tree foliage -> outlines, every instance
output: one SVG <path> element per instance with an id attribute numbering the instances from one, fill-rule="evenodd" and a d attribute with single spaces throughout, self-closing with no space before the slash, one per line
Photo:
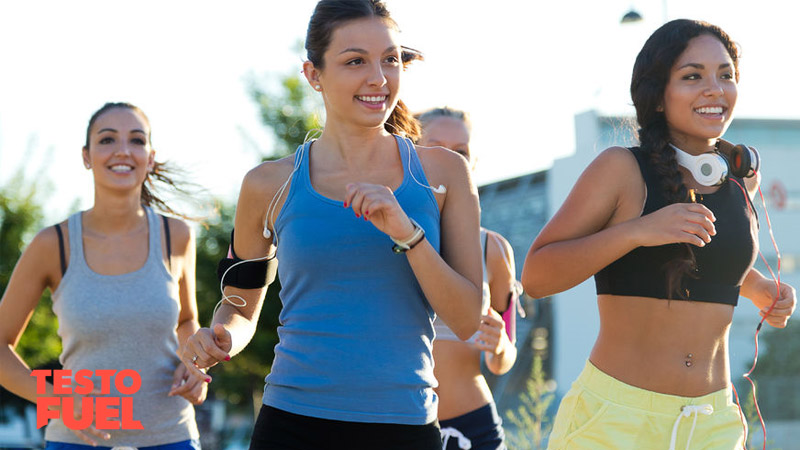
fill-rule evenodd
<path id="1" fill-rule="evenodd" d="M 304 80 L 293 74 L 280 77 L 280 88 L 278 93 L 272 93 L 265 87 L 257 82 L 252 83 L 250 89 L 251 96 L 259 108 L 259 114 L 262 122 L 271 132 L 275 138 L 275 146 L 269 154 L 263 155 L 263 159 L 277 159 L 293 153 L 298 146 L 303 143 L 306 136 L 310 131 L 321 129 L 320 116 L 314 112 L 318 105 L 316 98 L 311 96 Z"/>
<path id="2" fill-rule="evenodd" d="M 521 450 L 538 450 L 544 448 L 543 443 L 545 437 L 549 434 L 551 426 L 548 410 L 554 399 L 551 384 L 546 380 L 541 357 L 536 355 L 533 360 L 530 376 L 526 383 L 526 391 L 520 394 L 521 404 L 516 411 L 510 410 L 506 412 L 506 418 L 517 427 L 515 431 L 507 434 L 507 440 L 510 448 Z"/>

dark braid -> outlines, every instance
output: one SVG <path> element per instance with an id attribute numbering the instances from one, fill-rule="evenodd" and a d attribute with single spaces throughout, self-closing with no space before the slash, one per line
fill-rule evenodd
<path id="1" fill-rule="evenodd" d="M 641 148 L 649 154 L 651 163 L 660 178 L 664 196 L 668 203 L 680 203 L 689 201 L 689 192 L 683 182 L 674 150 L 669 146 L 669 133 L 665 119 L 660 124 L 647 128 L 639 129 L 639 136 Z M 665 264 L 664 269 L 667 280 L 667 290 L 670 299 L 677 295 L 683 298 L 687 297 L 681 286 L 681 281 L 684 276 L 694 276 L 696 261 L 691 244 L 675 244 L 679 246 L 677 256 Z"/>
<path id="2" fill-rule="evenodd" d="M 670 132 L 663 109 L 664 93 L 669 80 L 672 66 L 688 46 L 690 40 L 701 35 L 710 35 L 716 37 L 726 48 L 734 64 L 736 81 L 738 81 L 738 49 L 728 35 L 718 27 L 704 22 L 682 19 L 667 22 L 652 34 L 638 55 L 634 65 L 631 83 L 631 94 L 640 128 L 638 132 L 641 149 L 649 155 L 651 164 L 660 177 L 665 200 L 670 203 L 688 202 L 689 193 L 678 167 L 675 151 L 670 147 Z M 679 244 L 680 250 L 675 258 L 665 265 L 668 292 L 671 298 L 676 294 L 684 298 L 686 294 L 681 287 L 681 281 L 684 276 L 693 276 L 696 263 L 691 244 Z"/>

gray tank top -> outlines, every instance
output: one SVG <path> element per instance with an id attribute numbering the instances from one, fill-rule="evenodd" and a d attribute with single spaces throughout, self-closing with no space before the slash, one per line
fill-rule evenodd
<path id="1" fill-rule="evenodd" d="M 491 304 L 491 296 L 486 267 L 486 257 L 487 233 L 486 229 L 480 228 L 480 235 L 482 262 L 482 271 L 483 275 L 482 286 L 482 297 L 481 314 L 486 314 Z M 449 327 L 444 322 L 437 314 L 433 324 L 435 333 L 435 340 L 440 340 L 461 341 Z M 477 332 L 465 342 L 474 344 L 479 333 Z"/>
<path id="2" fill-rule="evenodd" d="M 176 354 L 178 346 L 176 330 L 180 306 L 178 284 L 163 264 L 160 222 L 157 215 L 145 206 L 149 229 L 149 251 L 145 264 L 137 270 L 119 275 L 100 275 L 87 266 L 83 250 L 81 211 L 73 215 L 68 220 L 70 253 L 68 268 L 53 296 L 53 309 L 59 321 L 58 333 L 62 340 L 63 349 L 59 359 L 64 368 L 72 371 L 108 369 L 114 370 L 133 369 L 141 375 L 141 388 L 133 396 L 133 419 L 141 422 L 145 430 L 107 430 L 112 440 L 99 442 L 101 446 L 128 446 L 139 447 L 166 444 L 198 438 L 193 406 L 181 396 L 168 397 L 174 370 L 181 363 Z M 57 418 L 47 426 L 45 436 L 47 441 L 85 444 Z M 110 396 L 122 397 L 112 384 Z M 92 379 L 98 391 L 100 384 L 98 376 Z"/>

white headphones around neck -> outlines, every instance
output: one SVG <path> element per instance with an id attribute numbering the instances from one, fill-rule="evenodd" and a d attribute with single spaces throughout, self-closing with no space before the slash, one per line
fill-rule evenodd
<path id="1" fill-rule="evenodd" d="M 714 186 L 721 185 L 727 178 L 729 173 L 740 178 L 752 177 L 760 168 L 760 157 L 756 149 L 742 144 L 734 145 L 720 139 L 717 144 L 717 148 L 713 151 L 699 155 L 692 155 L 671 144 L 670 145 L 675 151 L 678 164 L 689 170 L 697 182 L 705 186 Z"/>

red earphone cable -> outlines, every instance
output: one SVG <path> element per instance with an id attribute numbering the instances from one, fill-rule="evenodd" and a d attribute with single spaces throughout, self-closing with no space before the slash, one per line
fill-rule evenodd
<path id="1" fill-rule="evenodd" d="M 751 384 L 752 390 L 752 395 L 757 414 L 762 428 L 763 436 L 763 449 L 766 450 L 766 442 L 767 436 L 766 427 L 756 397 L 756 386 L 750 376 L 755 369 L 758 357 L 758 334 L 762 327 L 763 323 L 772 311 L 780 297 L 780 281 L 781 259 L 780 252 L 773 234 L 771 223 L 762 190 L 759 184 L 758 189 L 764 209 L 767 224 L 772 244 L 777 256 L 777 277 L 759 249 L 759 255 L 766 266 L 776 286 L 776 296 L 769 308 L 758 323 L 754 337 L 755 345 L 755 350 L 753 364 L 749 371 L 742 376 Z M 731 382 L 736 400 L 745 429 L 745 449 L 748 434 L 746 424 L 740 402 L 733 383 Z M 741 190 L 748 203 L 752 205 L 748 194 L 744 187 L 734 179 L 730 178 Z"/>

